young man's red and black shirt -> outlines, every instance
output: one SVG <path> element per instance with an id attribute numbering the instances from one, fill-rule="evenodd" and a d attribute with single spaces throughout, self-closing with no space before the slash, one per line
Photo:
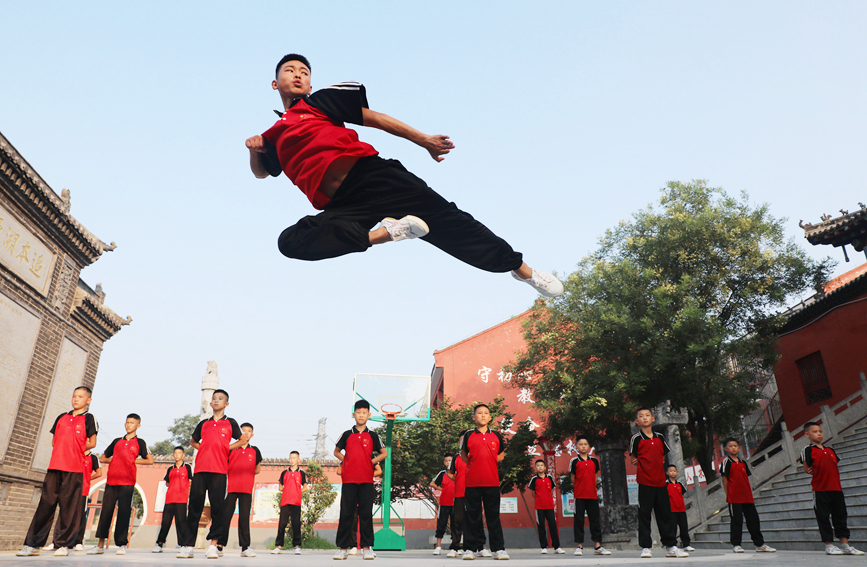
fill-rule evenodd
<path id="1" fill-rule="evenodd" d="M 639 432 L 631 438 L 629 453 L 638 458 L 637 483 L 641 485 L 656 487 L 664 487 L 666 482 L 665 468 L 666 456 L 670 449 L 665 440 L 664 436 L 654 431 L 652 436 L 646 436 L 643 432 Z"/>
<path id="2" fill-rule="evenodd" d="M 94 471 L 100 469 L 100 463 L 98 458 L 94 454 L 84 455 L 83 491 L 83 496 L 88 497 L 91 485 L 91 476 Z"/>
<path id="3" fill-rule="evenodd" d="M 720 469 L 720 474 L 728 479 L 727 503 L 754 503 L 753 495 L 749 478 L 751 472 L 747 463 L 740 459 L 736 461 L 727 456 L 723 459 Z"/>
<path id="4" fill-rule="evenodd" d="M 839 457 L 834 450 L 828 447 L 821 447 L 811 444 L 803 449 L 799 460 L 812 468 L 812 475 L 811 486 L 813 491 L 842 491 L 840 476 L 838 465 L 839 461 Z"/>
<path id="5" fill-rule="evenodd" d="M 365 426 L 360 429 L 355 426 L 349 430 L 345 431 L 336 443 L 337 448 L 344 452 L 344 459 L 342 465 L 342 483 L 347 484 L 364 484 L 373 482 L 374 465 L 370 454 L 379 454 L 383 447 L 379 436 Z"/>
<path id="6" fill-rule="evenodd" d="M 443 470 L 438 473 L 432 482 L 441 487 L 441 493 L 439 499 L 439 504 L 442 506 L 454 506 L 455 490 L 455 482 L 447 476 L 447 471 Z"/>
<path id="7" fill-rule="evenodd" d="M 307 482 L 306 473 L 299 469 L 294 471 L 290 468 L 282 472 L 278 483 L 283 486 L 280 504 L 282 506 L 290 505 L 301 506 L 302 502 L 303 488 Z"/>
<path id="8" fill-rule="evenodd" d="M 448 471 L 455 476 L 454 482 L 455 484 L 455 498 L 465 498 L 466 478 L 466 469 L 467 465 L 459 455 L 456 455 L 452 460 Z"/>
<path id="9" fill-rule="evenodd" d="M 75 410 L 58 415 L 50 431 L 54 436 L 52 451 L 48 469 L 53 470 L 72 472 L 83 472 L 83 460 L 87 442 L 90 437 L 98 433 L 98 425 L 93 415 L 87 412 L 76 415 L 72 413 Z"/>
<path id="10" fill-rule="evenodd" d="M 529 489 L 534 491 L 535 496 L 534 501 L 534 508 L 537 510 L 543 510 L 554 509 L 554 505 L 553 490 L 555 485 L 553 477 L 546 475 L 540 478 L 537 473 L 531 480 L 528 485 Z"/>
<path id="11" fill-rule="evenodd" d="M 505 451 L 505 441 L 500 433 L 489 429 L 484 433 L 476 429 L 465 431 L 462 437 L 461 446 L 461 452 L 466 451 L 468 455 L 466 474 L 466 487 L 486 487 L 499 486 L 498 461 L 498 455 Z"/>
<path id="12" fill-rule="evenodd" d="M 599 461 L 596 457 L 581 458 L 579 454 L 570 461 L 569 470 L 570 474 L 573 475 L 573 492 L 574 498 L 579 500 L 588 499 L 597 500 L 598 498 L 596 483 L 597 474 L 601 469 Z"/>
<path id="13" fill-rule="evenodd" d="M 164 479 L 167 485 L 165 504 L 188 503 L 190 484 L 193 477 L 193 471 L 189 464 L 183 464 L 179 467 L 173 464 L 166 472 Z"/>
<path id="14" fill-rule="evenodd" d="M 681 482 L 673 482 L 667 479 L 666 486 L 669 494 L 670 506 L 672 512 L 686 512 L 685 506 L 684 497 L 687 489 Z"/>
<path id="15" fill-rule="evenodd" d="M 235 420 L 224 415 L 219 420 L 212 417 L 198 423 L 192 436 L 193 440 L 200 444 L 195 459 L 195 467 L 196 473 L 211 472 L 211 473 L 228 474 L 229 447 L 232 443 L 232 439 L 240 439 L 242 434 L 240 428 Z"/>
<path id="16" fill-rule="evenodd" d="M 111 458 L 108 471 L 106 484 L 112 486 L 135 485 L 137 469 L 135 461 L 139 458 L 147 458 L 150 452 L 145 441 L 135 436 L 130 439 L 124 437 L 115 439 L 104 451 L 104 456 Z"/>
<path id="17" fill-rule="evenodd" d="M 246 447 L 239 447 L 232 450 L 229 455 L 227 492 L 232 493 L 239 493 L 252 494 L 255 477 L 255 469 L 262 461 L 262 457 L 258 448 L 250 445 Z"/>
<path id="18" fill-rule="evenodd" d="M 277 176 L 282 172 L 305 194 L 316 209 L 322 210 L 330 199 L 319 191 L 319 186 L 330 163 L 340 157 L 362 157 L 376 155 L 377 151 L 370 145 L 360 141 L 356 132 L 344 126 L 345 122 L 363 126 L 363 109 L 368 107 L 365 86 L 355 82 L 345 82 L 322 89 L 311 94 L 294 100 L 288 109 L 281 113 L 277 112 L 281 117 L 271 128 L 261 135 L 269 143 L 268 152 L 262 154 L 263 164 L 270 175 Z"/>

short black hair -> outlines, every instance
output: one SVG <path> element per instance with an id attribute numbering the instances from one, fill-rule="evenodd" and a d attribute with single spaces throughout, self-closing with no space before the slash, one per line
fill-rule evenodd
<path id="1" fill-rule="evenodd" d="M 638 413 L 645 410 L 651 413 L 652 415 L 652 409 L 648 407 L 644 406 L 643 406 L 636 409 L 636 417 Z"/>
<path id="2" fill-rule="evenodd" d="M 355 402 L 354 408 L 355 410 L 364 409 L 370 409 L 370 404 L 367 400 L 361 399 Z"/>
<path id="3" fill-rule="evenodd" d="M 444 459 L 445 458 L 449 457 L 454 458 L 454 454 L 452 453 L 445 453 L 444 455 Z"/>
<path id="4" fill-rule="evenodd" d="M 74 389 L 74 392 L 78 390 L 84 390 L 89 394 L 87 395 L 92 396 L 92 390 L 89 386 L 81 385 Z"/>
<path id="5" fill-rule="evenodd" d="M 804 424 L 803 429 L 804 432 L 808 431 L 810 427 L 814 426 L 818 426 L 820 427 L 822 426 L 818 423 L 814 421 L 809 421 Z"/>
<path id="6" fill-rule="evenodd" d="M 667 470 L 670 468 L 675 467 L 673 468 L 677 469 L 677 465 L 672 463 L 671 463 L 664 468 Z"/>
<path id="7" fill-rule="evenodd" d="M 131 418 L 135 419 L 140 422 L 141 422 L 141 418 L 138 414 L 134 413 L 131 413 L 127 415 L 127 419 Z"/>
<path id="8" fill-rule="evenodd" d="M 580 440 L 584 440 L 587 441 L 588 444 L 591 444 L 589 439 L 587 436 L 583 435 L 577 435 L 575 439 L 575 443 L 577 446 L 577 444 Z"/>
<path id="9" fill-rule="evenodd" d="M 245 422 L 240 425 L 240 428 L 249 427 L 251 430 L 254 429 L 252 424 L 248 422 Z"/>
<path id="10" fill-rule="evenodd" d="M 173 452 L 177 450 L 185 451 L 184 447 L 180 446 L 176 446 L 175 448 L 174 446 Z"/>
<path id="11" fill-rule="evenodd" d="M 275 76 L 279 75 L 279 71 L 283 64 L 289 61 L 298 61 L 304 64 L 312 72 L 311 66 L 307 58 L 299 54 L 292 53 L 290 54 L 284 55 L 277 65 L 275 71 Z"/>
<path id="12" fill-rule="evenodd" d="M 740 444 L 737 438 L 733 437 L 729 437 L 725 439 L 724 439 L 722 443 L 722 447 L 725 448 L 730 442 L 734 442 L 740 445 Z"/>
<path id="13" fill-rule="evenodd" d="M 478 408 L 483 407 L 489 410 L 490 413 L 490 409 L 488 405 L 484 403 L 479 403 L 474 407 L 473 411 L 474 415 Z"/>
<path id="14" fill-rule="evenodd" d="M 222 389 L 216 389 L 212 395 L 212 399 L 215 394 L 224 394 L 226 397 L 228 403 L 229 400 L 229 396 L 228 392 Z"/>
<path id="15" fill-rule="evenodd" d="M 537 464 L 541 462 L 541 463 L 545 464 L 545 460 L 540 458 L 541 459 L 537 459 L 534 464 Z"/>
<path id="16" fill-rule="evenodd" d="M 292 454 L 296 454 L 299 455 L 300 458 L 300 453 L 297 451 L 294 450 L 290 452 L 290 457 Z"/>

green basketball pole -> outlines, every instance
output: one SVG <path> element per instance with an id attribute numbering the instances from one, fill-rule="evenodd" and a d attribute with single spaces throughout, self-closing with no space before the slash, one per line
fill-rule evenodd
<path id="1" fill-rule="evenodd" d="M 384 470 L 382 486 L 382 528 L 375 533 L 374 549 L 379 550 L 391 550 L 406 551 L 406 542 L 405 537 L 392 530 L 390 522 L 392 509 L 391 504 L 391 493 L 390 495 L 392 470 L 391 462 L 392 454 L 392 439 L 394 419 L 388 419 L 386 422 L 386 436 L 385 443 L 387 451 Z"/>

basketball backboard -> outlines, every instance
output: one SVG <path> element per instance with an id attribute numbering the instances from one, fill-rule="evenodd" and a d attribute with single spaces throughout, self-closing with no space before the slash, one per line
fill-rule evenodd
<path id="1" fill-rule="evenodd" d="M 385 404 L 396 404 L 402 408 L 395 421 L 399 422 L 414 421 L 426 421 L 430 419 L 430 376 L 418 376 L 371 374 L 360 374 L 355 374 L 354 391 L 352 408 L 357 400 L 363 399 L 369 402 L 371 407 L 371 421 L 380 422 L 386 422 L 386 416 L 381 407 Z"/>

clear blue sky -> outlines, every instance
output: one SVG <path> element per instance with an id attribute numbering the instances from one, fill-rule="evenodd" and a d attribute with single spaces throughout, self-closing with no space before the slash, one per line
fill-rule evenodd
<path id="1" fill-rule="evenodd" d="M 278 233 L 314 209 L 287 178 L 255 180 L 248 168 L 244 139 L 268 129 L 281 102 L 269 85 L 280 56 L 299 51 L 311 59 L 314 88 L 346 80 L 365 82 L 371 106 L 431 134 L 449 134 L 458 147 L 439 165 L 409 142 L 361 127 L 360 134 L 386 157 L 395 158 L 512 243 L 533 265 L 567 275 L 606 229 L 652 201 L 667 181 L 702 178 L 733 193 L 747 190 L 754 203 L 768 202 L 774 215 L 788 218 L 788 234 L 808 247 L 797 224 L 866 201 L 867 4 L 860 2 L 555 2 L 536 4 L 509 2 L 264 2 L 126 3 L 7 2 L 0 23 L 0 48 L 5 55 L 0 93 L 0 129 L 54 189 L 72 191 L 72 214 L 103 240 L 119 246 L 81 274 L 91 286 L 103 281 L 109 307 L 135 321 L 105 345 L 92 408 L 103 428 L 98 451 L 123 432 L 122 421 L 131 410 L 143 415 L 142 437 L 150 443 L 163 439 L 173 418 L 196 411 L 207 360 L 217 360 L 223 386 L 231 392 L 229 415 L 256 424 L 256 443 L 266 457 L 311 452 L 318 418 L 326 416 L 331 439 L 350 426 L 351 383 L 355 372 L 429 375 L 434 352 L 529 308 L 536 295 L 509 277 L 476 271 L 418 240 L 385 245 L 361 254 L 315 263 L 289 261 L 275 249 Z M 844 264 L 839 250 L 809 249 L 811 256 L 841 259 L 838 274 L 860 262 Z"/>

